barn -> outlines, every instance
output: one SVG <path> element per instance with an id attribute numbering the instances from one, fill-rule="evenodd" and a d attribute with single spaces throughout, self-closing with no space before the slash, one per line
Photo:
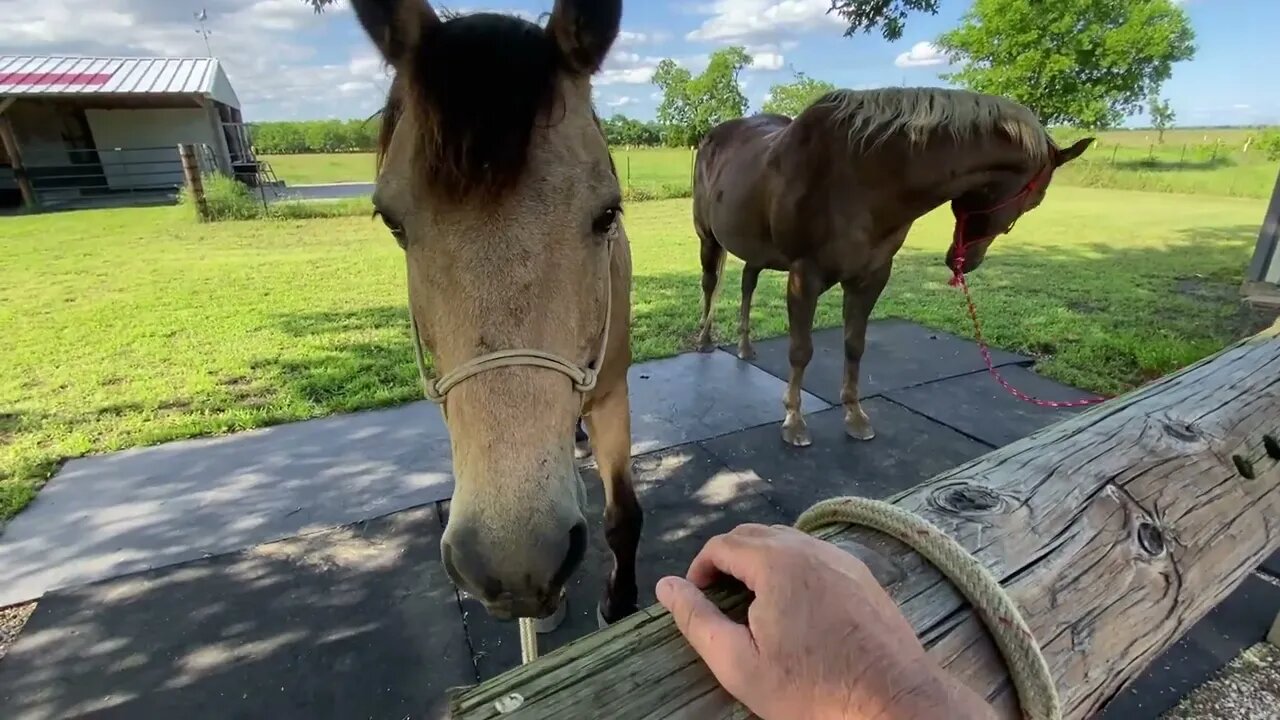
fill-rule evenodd
<path id="1" fill-rule="evenodd" d="M 135 202 L 171 197 L 184 181 L 176 144 L 196 143 L 208 169 L 230 174 L 253 168 L 252 152 L 237 96 L 219 61 L 213 58 L 153 58 L 2 55 L 0 63 L 0 205 L 69 206 Z"/>

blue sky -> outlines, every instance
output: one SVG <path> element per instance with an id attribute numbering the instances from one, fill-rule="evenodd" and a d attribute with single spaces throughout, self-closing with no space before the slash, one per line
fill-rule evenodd
<path id="1" fill-rule="evenodd" d="M 316 17 L 301 0 L 44 0 L 0 0 L 0 13 L 9 26 L 0 42 L 0 52 L 153 55 L 205 54 L 204 41 L 196 32 L 192 12 L 207 8 L 212 50 L 224 63 L 249 120 L 365 117 L 377 110 L 387 83 L 383 69 L 345 1 Z M 829 0 L 716 0 L 711 1 L 629 0 L 624 8 L 623 34 L 595 85 L 600 112 L 651 118 L 658 102 L 649 79 L 658 60 L 669 56 L 698 71 L 713 50 L 732 44 L 746 45 L 758 61 L 742 78 L 753 111 L 758 110 L 772 84 L 789 80 L 792 68 L 850 89 L 894 84 L 941 85 L 945 62 L 927 43 L 955 25 L 970 3 L 963 0 L 942 0 L 939 16 L 912 15 L 902 41 L 887 44 L 877 33 L 844 38 L 840 19 L 825 12 Z M 1280 81 L 1274 32 L 1280 25 L 1280 3 L 1276 0 L 1181 0 L 1197 33 L 1198 54 L 1193 61 L 1178 64 L 1164 94 L 1172 101 L 1179 125 L 1280 123 Z M 444 6 L 463 11 L 482 10 L 510 11 L 533 17 L 550 9 L 551 0 L 466 1 Z M 1135 117 L 1128 124 L 1144 124 L 1146 117 Z"/>

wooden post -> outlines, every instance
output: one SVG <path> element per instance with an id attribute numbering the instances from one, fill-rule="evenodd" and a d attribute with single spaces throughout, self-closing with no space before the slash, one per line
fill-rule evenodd
<path id="1" fill-rule="evenodd" d="M 999 578 L 1022 611 L 1056 679 L 1066 719 L 1090 717 L 1251 574 L 1280 543 L 1280 461 L 1269 457 L 1263 437 L 1280 429 L 1280 321 L 1266 331 L 1178 373 L 956 468 L 890 500 L 923 516 L 950 534 Z M 495 701 L 520 702 L 516 716 L 528 720 L 551 718 L 747 718 L 751 714 L 724 693 L 660 607 L 653 607 L 480 685 L 450 692 L 454 720 L 499 719 Z M 999 718 L 1021 717 L 1003 661 L 985 629 L 950 583 L 913 551 L 868 529 L 842 528 L 828 533 L 834 543 L 882 558 L 891 572 L 878 573 L 935 660 L 992 703 Z M 739 616 L 749 601 L 743 593 L 722 589 L 710 593 L 715 601 Z"/>
<path id="2" fill-rule="evenodd" d="M 25 206 L 30 209 L 36 209 L 39 203 L 25 165 L 17 138 L 10 121 L 6 116 L 0 113 L 0 140 L 3 144 L 8 157 L 22 198 Z M 10 103 L 6 103 L 5 108 L 7 108 Z"/>
<path id="3" fill-rule="evenodd" d="M 1266 283 L 1273 286 L 1280 285 L 1280 173 L 1278 173 L 1276 182 L 1266 216 L 1260 231 L 1254 254 L 1246 274 L 1246 283 Z"/>
<path id="4" fill-rule="evenodd" d="M 193 144 L 178 144 L 178 150 L 182 166 L 186 188 L 195 203 L 200 221 L 205 221 L 209 220 L 209 212 L 198 161 Z"/>

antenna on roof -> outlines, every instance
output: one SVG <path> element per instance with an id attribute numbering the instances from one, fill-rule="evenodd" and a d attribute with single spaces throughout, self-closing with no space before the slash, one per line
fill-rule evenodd
<path id="1" fill-rule="evenodd" d="M 203 37 L 206 45 L 207 55 L 212 58 L 213 55 L 209 41 L 209 36 L 211 33 L 207 28 L 206 23 L 208 19 L 207 9 L 203 9 L 193 14 L 195 19 L 201 26 L 195 32 Z"/>

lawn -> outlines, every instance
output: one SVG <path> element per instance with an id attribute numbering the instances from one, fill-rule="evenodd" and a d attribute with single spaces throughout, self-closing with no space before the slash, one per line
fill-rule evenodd
<path id="1" fill-rule="evenodd" d="M 0 334 L 0 367 L 0 520 L 16 513 L 64 458 L 187 437 L 214 434 L 413 400 L 420 394 L 406 330 L 402 258 L 386 232 L 368 217 L 194 224 L 180 207 L 57 213 L 0 220 Z M 1065 382 L 1107 393 L 1121 391 L 1209 355 L 1245 329 L 1236 290 L 1265 210 L 1263 201 L 1057 187 L 1044 206 L 1021 221 L 1014 234 L 1000 239 L 973 284 L 990 338 L 997 345 L 1040 355 L 1039 370 Z M 634 346 L 638 361 L 688 350 L 698 322 L 700 273 L 688 199 L 630 204 L 626 219 L 635 257 Z M 942 255 L 950 235 L 945 209 L 918 222 L 876 316 L 900 316 L 968 336 L 961 296 L 948 286 Z M 781 274 L 767 273 L 757 295 L 756 336 L 778 336 L 786 330 Z M 740 270 L 731 262 L 718 317 L 719 338 L 732 338 Z M 839 325 L 839 294 L 827 295 L 818 315 L 822 326 Z"/>

